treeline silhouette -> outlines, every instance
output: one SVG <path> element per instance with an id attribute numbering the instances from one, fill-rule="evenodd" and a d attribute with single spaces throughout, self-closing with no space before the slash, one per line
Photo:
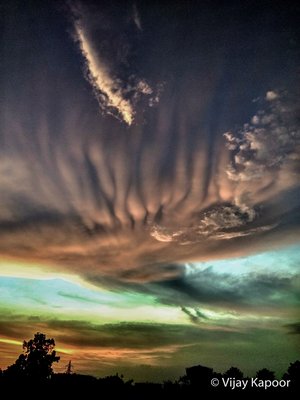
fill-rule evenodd
<path id="1" fill-rule="evenodd" d="M 110 394 L 117 393 L 134 398 L 141 398 L 145 395 L 187 396 L 195 393 L 216 393 L 232 391 L 254 392 L 261 391 L 275 392 L 279 390 L 284 392 L 299 391 L 300 371 L 300 361 L 296 361 L 290 364 L 287 370 L 280 379 L 276 379 L 274 372 L 264 368 L 256 372 L 255 377 L 246 377 L 241 370 L 235 367 L 231 367 L 223 374 L 216 372 L 211 368 L 200 365 L 186 368 L 186 374 L 175 381 L 166 381 L 162 383 L 141 382 L 137 383 L 132 380 L 125 381 L 122 375 L 115 375 L 99 378 L 89 375 L 78 374 L 73 372 L 71 361 L 67 364 L 65 373 L 53 373 L 52 364 L 59 361 L 60 357 L 56 355 L 54 339 L 47 339 L 45 334 L 37 332 L 32 339 L 23 343 L 23 352 L 13 364 L 3 371 L 0 370 L 0 388 L 6 386 L 13 389 L 28 387 L 32 390 L 41 386 L 47 389 L 49 394 L 56 391 L 58 387 L 63 387 L 68 390 L 68 394 L 77 394 L 81 390 L 99 390 L 103 391 L 108 390 Z"/>

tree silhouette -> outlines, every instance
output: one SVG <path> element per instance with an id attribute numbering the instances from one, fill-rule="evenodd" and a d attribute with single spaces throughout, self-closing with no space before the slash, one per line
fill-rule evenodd
<path id="1" fill-rule="evenodd" d="M 54 350 L 55 344 L 54 339 L 47 339 L 45 334 L 37 332 L 31 340 L 23 342 L 23 352 L 13 365 L 9 366 L 5 372 L 5 375 L 9 377 L 32 378 L 39 380 L 49 379 L 53 373 L 52 366 L 53 362 L 59 362 L 60 357 L 56 356 L 56 351 Z"/>
<path id="2" fill-rule="evenodd" d="M 271 381 L 275 379 L 275 374 L 274 372 L 269 370 L 265 368 L 262 369 L 256 372 L 256 378 L 258 378 L 258 380 L 271 380 Z"/>
<path id="3" fill-rule="evenodd" d="M 291 363 L 287 371 L 283 376 L 283 379 L 287 380 L 291 380 L 291 387 L 294 388 L 300 388 L 300 379 L 299 381 L 300 373 L 300 360 L 299 362 L 298 360 L 293 363 Z"/>
<path id="4" fill-rule="evenodd" d="M 240 379 L 243 379 L 243 372 L 236 367 L 231 367 L 224 373 L 224 377 Z"/>
<path id="5" fill-rule="evenodd" d="M 293 363 L 291 363 L 288 369 L 286 374 L 285 374 L 288 378 L 293 379 L 299 378 L 300 374 L 300 360 L 299 362 L 298 360 Z"/>
<path id="6" fill-rule="evenodd" d="M 211 380 L 214 378 L 220 379 L 221 375 L 217 373 L 211 368 L 202 365 L 199 365 L 187 368 L 186 369 L 186 376 L 181 377 L 179 381 L 181 385 L 186 387 L 190 386 L 196 388 L 201 388 L 204 390 L 208 390 L 212 389 Z"/>

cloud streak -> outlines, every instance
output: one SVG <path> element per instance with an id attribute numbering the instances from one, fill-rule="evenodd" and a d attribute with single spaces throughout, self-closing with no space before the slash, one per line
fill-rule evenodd
<path id="1" fill-rule="evenodd" d="M 89 76 L 89 80 L 94 89 L 99 102 L 103 108 L 108 108 L 116 109 L 127 124 L 130 125 L 133 121 L 133 117 L 134 113 L 133 108 L 130 102 L 124 98 L 122 91 L 113 77 L 111 77 L 103 64 L 101 66 L 101 61 L 97 59 L 86 37 L 84 30 L 77 23 L 75 26 L 77 35 L 83 55 L 86 59 Z"/>
<path id="2" fill-rule="evenodd" d="M 109 13 L 114 11 L 105 5 L 101 11 L 94 14 L 95 9 L 85 3 L 76 2 L 71 7 L 74 18 L 75 39 L 78 43 L 86 64 L 86 73 L 87 79 L 92 86 L 100 107 L 104 113 L 110 114 L 123 121 L 130 126 L 133 122 L 135 118 L 137 101 L 143 96 L 153 96 L 149 98 L 150 103 L 153 104 L 158 101 L 158 96 L 145 80 L 137 78 L 134 74 L 127 75 L 126 81 L 122 76 L 124 72 L 124 67 L 128 62 L 130 47 L 128 39 L 126 37 L 126 24 L 119 20 L 121 26 L 115 26 L 115 21 L 111 20 Z M 136 6 L 133 7 L 133 20 L 138 30 L 141 30 L 140 20 Z M 103 21 L 101 26 L 99 21 Z"/>
<path id="3" fill-rule="evenodd" d="M 186 325 L 182 324 L 146 323 L 131 322 L 111 324 L 95 324 L 78 320 L 43 319 L 43 321 L 20 315 L 8 316 L 1 313 L 0 335 L 3 340 L 0 340 L 3 367 L 13 363 L 21 351 L 22 340 L 32 337 L 32 331 L 47 330 L 48 335 L 55 337 L 58 352 L 62 359 L 58 367 L 60 372 L 71 356 L 77 372 L 93 373 L 97 376 L 103 374 L 120 372 L 126 372 L 126 377 L 140 379 L 141 374 L 151 375 L 151 370 L 143 371 L 145 367 L 152 368 L 156 366 L 168 369 L 164 373 L 167 377 L 174 374 L 174 378 L 178 377 L 187 365 L 193 365 L 202 360 L 208 365 L 215 366 L 215 358 L 218 354 L 216 367 L 224 369 L 228 368 L 228 360 L 240 364 L 245 356 L 254 355 L 258 343 L 261 347 L 264 357 L 262 365 L 268 365 L 274 358 L 274 351 L 277 356 L 284 350 L 285 357 L 281 359 L 280 365 L 276 357 L 277 369 L 285 369 L 288 364 L 296 346 L 293 340 L 283 344 L 286 333 L 273 329 L 271 336 L 269 331 L 264 325 L 256 328 L 248 324 L 233 328 L 226 326 L 207 326 L 200 324 Z M 251 364 L 247 364 L 245 371 L 257 368 L 257 359 Z M 152 374 L 156 380 L 159 372 L 154 368 Z M 204 348 L 210 348 L 210 353 L 205 353 Z M 272 326 L 276 326 L 277 322 L 272 320 Z M 171 366 L 175 369 L 173 373 Z"/>

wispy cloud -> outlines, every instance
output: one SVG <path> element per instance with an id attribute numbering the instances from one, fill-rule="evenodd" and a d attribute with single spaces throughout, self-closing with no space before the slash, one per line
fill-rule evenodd
<path id="1" fill-rule="evenodd" d="M 134 122 L 136 111 L 136 105 L 139 99 L 144 96 L 148 97 L 149 103 L 151 105 L 159 100 L 159 91 L 153 90 L 145 79 L 140 78 L 135 74 L 131 72 L 130 74 L 125 72 L 129 63 L 130 49 L 129 39 L 127 38 L 126 27 L 129 23 L 124 15 L 124 20 L 119 22 L 118 26 L 115 26 L 115 21 L 111 18 L 110 13 L 106 7 L 94 14 L 95 10 L 87 4 L 82 2 L 78 2 L 73 4 L 71 8 L 74 18 L 75 38 L 79 45 L 85 61 L 87 79 L 92 86 L 100 107 L 104 113 L 110 114 L 124 122 L 130 126 Z M 141 24 L 136 5 L 134 5 L 132 10 L 133 14 L 132 18 L 137 29 L 141 31 Z M 125 13 L 130 13 L 130 11 L 125 8 Z"/>
<path id="2" fill-rule="evenodd" d="M 104 110 L 112 108 L 117 110 L 124 121 L 130 126 L 133 121 L 134 113 L 133 107 L 129 101 L 125 99 L 124 94 L 117 80 L 113 77 L 111 77 L 105 65 L 101 63 L 100 57 L 97 57 L 86 37 L 84 30 L 77 21 L 75 25 L 79 43 L 87 64 L 89 80 L 94 89 L 100 105 Z"/>
<path id="3" fill-rule="evenodd" d="M 139 30 L 142 30 L 142 25 L 141 20 L 138 9 L 136 3 L 134 3 L 133 6 L 133 18 L 134 22 Z"/>

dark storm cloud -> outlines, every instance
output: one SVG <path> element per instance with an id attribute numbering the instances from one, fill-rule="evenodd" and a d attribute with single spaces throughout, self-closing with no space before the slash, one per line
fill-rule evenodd
<path id="1" fill-rule="evenodd" d="M 171 305 L 176 305 L 180 306 L 183 304 L 194 308 L 200 305 L 208 307 L 215 306 L 222 308 L 236 310 L 249 310 L 255 307 L 259 307 L 263 310 L 270 309 L 283 310 L 289 308 L 296 309 L 300 301 L 298 288 L 300 276 L 296 274 L 284 274 L 280 275 L 275 273 L 270 274 L 258 273 L 243 274 L 239 275 L 228 273 L 215 273 L 212 267 L 206 269 L 186 275 L 180 279 L 166 280 L 160 283 L 137 287 L 137 290 L 145 290 L 156 295 L 160 302 Z M 181 309 L 195 322 L 200 320 L 201 316 L 185 307 Z"/>
<path id="2" fill-rule="evenodd" d="M 288 333 L 290 334 L 294 334 L 299 335 L 300 333 L 300 322 L 295 322 L 297 323 L 285 324 L 287 325 L 283 326 L 289 330 Z"/>
<path id="3" fill-rule="evenodd" d="M 300 322 L 294 322 L 294 323 L 283 325 L 285 326 L 283 327 L 288 329 L 288 333 L 292 335 L 300 335 Z"/>
<path id="4" fill-rule="evenodd" d="M 213 5 L 157 4 L 146 5 L 125 3 L 119 8 L 115 4 L 77 1 L 61 12 L 49 4 L 32 5 L 20 3 L 5 5 L 4 35 L 1 44 L 1 92 L 6 96 L 1 104 L 0 139 L 0 254 L 4 257 L 50 264 L 54 270 L 78 274 L 95 283 L 111 280 L 135 283 L 167 280 L 166 291 L 181 285 L 182 292 L 198 290 L 191 285 L 173 278 L 185 276 L 181 262 L 241 255 L 297 240 L 299 236 L 299 126 L 297 120 L 299 103 L 291 92 L 296 85 L 295 62 L 297 55 L 293 46 L 295 21 L 293 7 L 285 4 L 271 9 L 257 1 L 257 7 L 231 4 L 216 9 Z M 208 299 L 218 291 L 224 300 L 232 298 L 246 302 L 241 291 L 234 294 L 230 288 L 215 287 L 213 279 L 202 276 L 212 287 L 211 294 L 202 287 L 203 297 Z M 156 107 L 149 107 L 156 99 L 159 84 L 164 86 Z M 104 115 L 100 114 L 91 90 L 91 82 Z M 89 83 L 84 80 L 83 68 L 87 76 Z M 286 86 L 288 91 L 275 89 Z M 251 102 L 260 95 L 260 101 Z M 224 277 L 230 287 L 230 278 Z"/>

